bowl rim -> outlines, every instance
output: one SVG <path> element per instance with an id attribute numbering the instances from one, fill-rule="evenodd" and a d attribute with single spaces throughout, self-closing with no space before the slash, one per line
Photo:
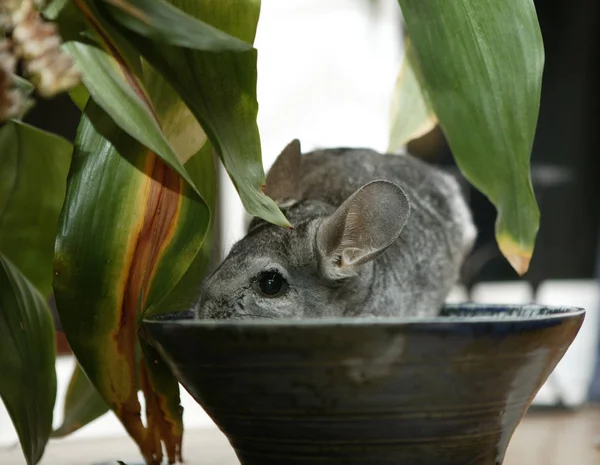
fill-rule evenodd
<path id="1" fill-rule="evenodd" d="M 296 327 L 385 326 L 407 326 L 428 324 L 437 325 L 477 325 L 513 323 L 538 323 L 564 320 L 585 316 L 586 309 L 576 306 L 557 306 L 537 304 L 485 304 L 469 302 L 445 304 L 441 310 L 460 311 L 471 311 L 480 310 L 499 315 L 477 315 L 469 316 L 441 315 L 433 317 L 403 316 L 387 316 L 327 317 L 237 320 L 194 319 L 190 310 L 150 316 L 143 318 L 143 325 L 170 325 L 204 327 L 279 327 L 283 328 Z M 547 311 L 547 313 L 542 313 L 525 316 L 515 316 L 505 314 L 517 310 L 528 310 L 534 312 Z M 186 318 L 172 318 L 177 315 L 186 315 Z"/>

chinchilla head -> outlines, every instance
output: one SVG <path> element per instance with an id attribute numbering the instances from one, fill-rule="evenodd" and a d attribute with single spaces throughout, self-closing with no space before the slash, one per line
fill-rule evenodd
<path id="1" fill-rule="evenodd" d="M 410 208 L 408 199 L 401 188 L 387 181 L 373 181 L 359 189 L 337 208 L 324 202 L 299 199 L 296 180 L 300 162 L 299 144 L 295 140 L 281 154 L 269 172 L 267 179 L 267 194 L 279 202 L 293 229 L 279 227 L 256 218 L 251 222 L 247 236 L 237 243 L 217 270 L 205 281 L 197 308 L 197 317 L 210 319 L 295 318 L 338 316 L 359 313 L 362 302 L 369 298 L 373 276 L 373 259 L 386 250 L 399 236 L 409 216 Z"/>

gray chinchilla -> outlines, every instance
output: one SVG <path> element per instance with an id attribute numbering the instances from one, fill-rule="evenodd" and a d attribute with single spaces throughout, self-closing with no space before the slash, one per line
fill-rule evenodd
<path id="1" fill-rule="evenodd" d="M 234 246 L 225 260 L 205 282 L 195 310 L 198 318 L 223 319 L 332 317 L 337 316 L 435 316 L 458 278 L 461 265 L 473 246 L 476 234 L 469 209 L 464 200 L 457 181 L 450 175 L 409 155 L 383 155 L 367 149 L 325 149 L 301 155 L 299 140 L 293 140 L 282 152 L 267 175 L 266 193 L 276 201 L 295 229 L 288 229 L 270 224 L 258 218 L 252 220 L 247 235 Z"/>

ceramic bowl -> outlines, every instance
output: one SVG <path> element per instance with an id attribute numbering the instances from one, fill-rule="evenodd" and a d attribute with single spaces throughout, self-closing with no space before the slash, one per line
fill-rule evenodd
<path id="1" fill-rule="evenodd" d="M 395 318 L 368 318 L 230 321 L 193 320 L 189 313 L 172 314 L 143 322 L 148 334 L 179 380 L 228 438 L 242 465 L 501 465 L 511 436 L 537 392 L 575 338 L 584 318 L 584 309 L 531 306 L 481 306 L 469 304 L 446 306 L 438 317 L 427 319 Z"/>

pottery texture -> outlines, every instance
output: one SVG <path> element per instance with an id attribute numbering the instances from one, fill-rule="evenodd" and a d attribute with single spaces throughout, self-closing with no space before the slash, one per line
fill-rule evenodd
<path id="1" fill-rule="evenodd" d="M 584 310 L 536 307 L 485 307 L 467 305 L 446 307 L 440 317 L 424 320 L 386 318 L 378 319 L 298 320 L 227 322 L 185 320 L 181 314 L 143 323 L 146 329 L 182 384 L 207 412 L 230 441 L 242 465 L 393 465 L 501 465 L 509 440 L 531 401 L 576 336 L 584 317 Z"/>

